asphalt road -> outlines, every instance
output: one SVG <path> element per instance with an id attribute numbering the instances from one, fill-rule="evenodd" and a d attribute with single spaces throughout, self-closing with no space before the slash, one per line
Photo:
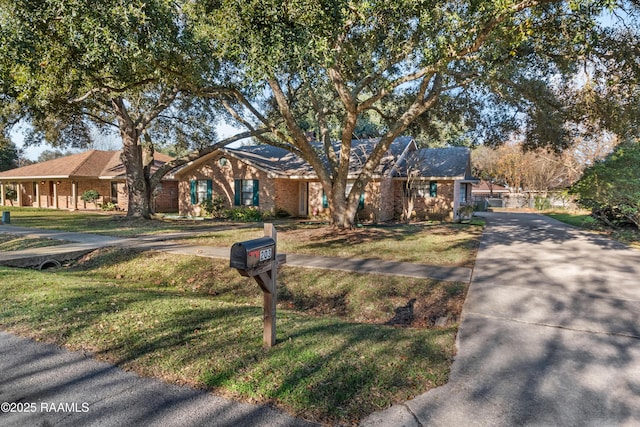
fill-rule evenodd
<path id="1" fill-rule="evenodd" d="M 222 398 L 206 392 L 187 387 L 180 387 L 124 371 L 110 364 L 96 361 L 80 352 L 70 352 L 51 345 L 39 343 L 0 331 L 0 426 L 7 427 L 91 426 L 96 427 L 131 426 L 221 426 L 259 426 L 310 427 L 315 425 L 297 419 L 264 405 L 245 404 Z"/>
<path id="2" fill-rule="evenodd" d="M 640 425 L 640 253 L 596 234 L 583 232 L 544 216 L 532 214 L 493 213 L 486 215 L 488 223 L 474 270 L 458 337 L 458 351 L 448 384 L 388 410 L 371 415 L 361 423 L 367 426 L 627 426 Z"/>

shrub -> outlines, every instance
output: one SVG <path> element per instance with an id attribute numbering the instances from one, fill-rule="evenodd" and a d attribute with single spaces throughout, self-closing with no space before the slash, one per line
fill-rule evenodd
<path id="1" fill-rule="evenodd" d="M 9 200 L 13 201 L 17 199 L 17 191 L 13 188 L 7 188 L 5 192 L 5 197 Z"/>
<path id="2" fill-rule="evenodd" d="M 596 163 L 587 169 L 581 179 L 570 190 L 579 197 L 578 202 L 581 206 L 592 210 L 592 215 L 598 220 L 610 226 L 621 226 L 633 224 L 636 228 L 640 228 L 640 141 L 629 141 L 618 146 L 614 152 L 602 161 Z"/>
<path id="3" fill-rule="evenodd" d="M 91 189 L 84 192 L 81 196 L 81 200 L 82 200 L 87 203 L 95 203 L 96 201 L 100 196 L 100 194 L 95 190 Z"/>
<path id="4" fill-rule="evenodd" d="M 536 210 L 547 210 L 551 208 L 551 204 L 549 198 L 540 196 L 535 196 L 534 199 L 534 206 Z"/>
<path id="5" fill-rule="evenodd" d="M 108 203 L 103 203 L 101 207 L 103 211 L 113 211 L 117 209 L 117 205 L 115 203 L 111 202 L 106 202 Z"/>
<path id="6" fill-rule="evenodd" d="M 200 204 L 206 216 L 211 216 L 215 218 L 219 218 L 224 216 L 225 199 L 222 195 L 218 195 L 212 199 L 207 199 L 200 203 Z"/>
<path id="7" fill-rule="evenodd" d="M 263 215 L 261 211 L 255 208 L 249 207 L 241 207 L 237 208 L 229 209 L 225 211 L 225 217 L 229 219 L 234 221 L 247 222 L 259 222 L 263 220 Z"/>
<path id="8" fill-rule="evenodd" d="M 472 217 L 475 209 L 475 205 L 464 205 L 459 208 L 458 211 L 460 218 L 460 220 L 469 219 Z"/>

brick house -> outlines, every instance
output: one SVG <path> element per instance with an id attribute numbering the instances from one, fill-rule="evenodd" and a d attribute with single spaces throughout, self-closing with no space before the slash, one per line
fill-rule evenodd
<path id="1" fill-rule="evenodd" d="M 6 171 L 0 173 L 0 206 L 23 206 L 74 210 L 83 209 L 99 209 L 102 204 L 109 202 L 114 203 L 119 210 L 127 211 L 128 201 L 125 178 L 125 169 L 120 159 L 121 151 L 106 151 L 92 150 L 81 153 L 67 156 Z M 157 212 L 177 212 L 178 183 L 170 178 L 162 181 L 156 190 L 156 196 L 152 202 Z M 87 190 L 95 190 L 101 195 L 95 203 L 85 203 L 80 196 Z M 172 158 L 156 152 L 152 172 Z M 6 196 L 8 188 L 16 191 L 16 200 L 10 200 Z"/>
<path id="2" fill-rule="evenodd" d="M 174 171 L 172 177 L 179 181 L 179 211 L 181 215 L 198 216 L 202 214 L 200 202 L 221 195 L 227 208 L 245 206 L 276 214 L 284 211 L 293 217 L 328 217 L 328 203 L 321 184 L 311 166 L 301 158 L 281 148 L 264 145 L 219 149 Z M 418 219 L 456 219 L 459 206 L 471 203 L 471 184 L 479 181 L 471 176 L 470 149 L 460 147 L 418 149 L 413 138 L 403 137 L 395 140 L 377 168 L 373 177 L 362 193 L 358 216 L 360 220 L 385 221 L 400 217 L 408 183 L 415 196 L 415 214 Z M 364 161 L 375 145 L 375 140 L 353 140 L 352 154 L 348 184 L 349 191 Z"/>

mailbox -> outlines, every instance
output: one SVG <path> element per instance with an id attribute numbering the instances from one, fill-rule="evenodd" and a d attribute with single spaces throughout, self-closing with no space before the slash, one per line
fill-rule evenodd
<path id="1" fill-rule="evenodd" d="M 235 268 L 241 271 L 252 272 L 256 272 L 266 266 L 269 266 L 275 257 L 275 240 L 269 237 L 264 237 L 256 239 L 233 244 L 230 256 L 230 267 Z"/>

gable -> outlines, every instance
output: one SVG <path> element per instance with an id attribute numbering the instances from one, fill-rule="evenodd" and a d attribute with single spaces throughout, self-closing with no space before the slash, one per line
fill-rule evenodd
<path id="1" fill-rule="evenodd" d="M 106 179 L 125 178 L 125 169 L 121 159 L 121 151 L 109 151 L 92 150 L 62 157 L 6 171 L 0 173 L 0 179 L 49 179 L 72 178 L 101 178 Z M 156 153 L 152 170 L 153 171 L 172 158 L 160 153 Z"/>
<path id="2" fill-rule="evenodd" d="M 440 178 L 457 179 L 474 180 L 471 174 L 470 157 L 470 149 L 463 147 L 448 147 L 444 148 L 428 148 L 420 149 L 410 153 L 398 168 L 396 177 L 406 177 L 410 175 L 426 178 Z"/>

